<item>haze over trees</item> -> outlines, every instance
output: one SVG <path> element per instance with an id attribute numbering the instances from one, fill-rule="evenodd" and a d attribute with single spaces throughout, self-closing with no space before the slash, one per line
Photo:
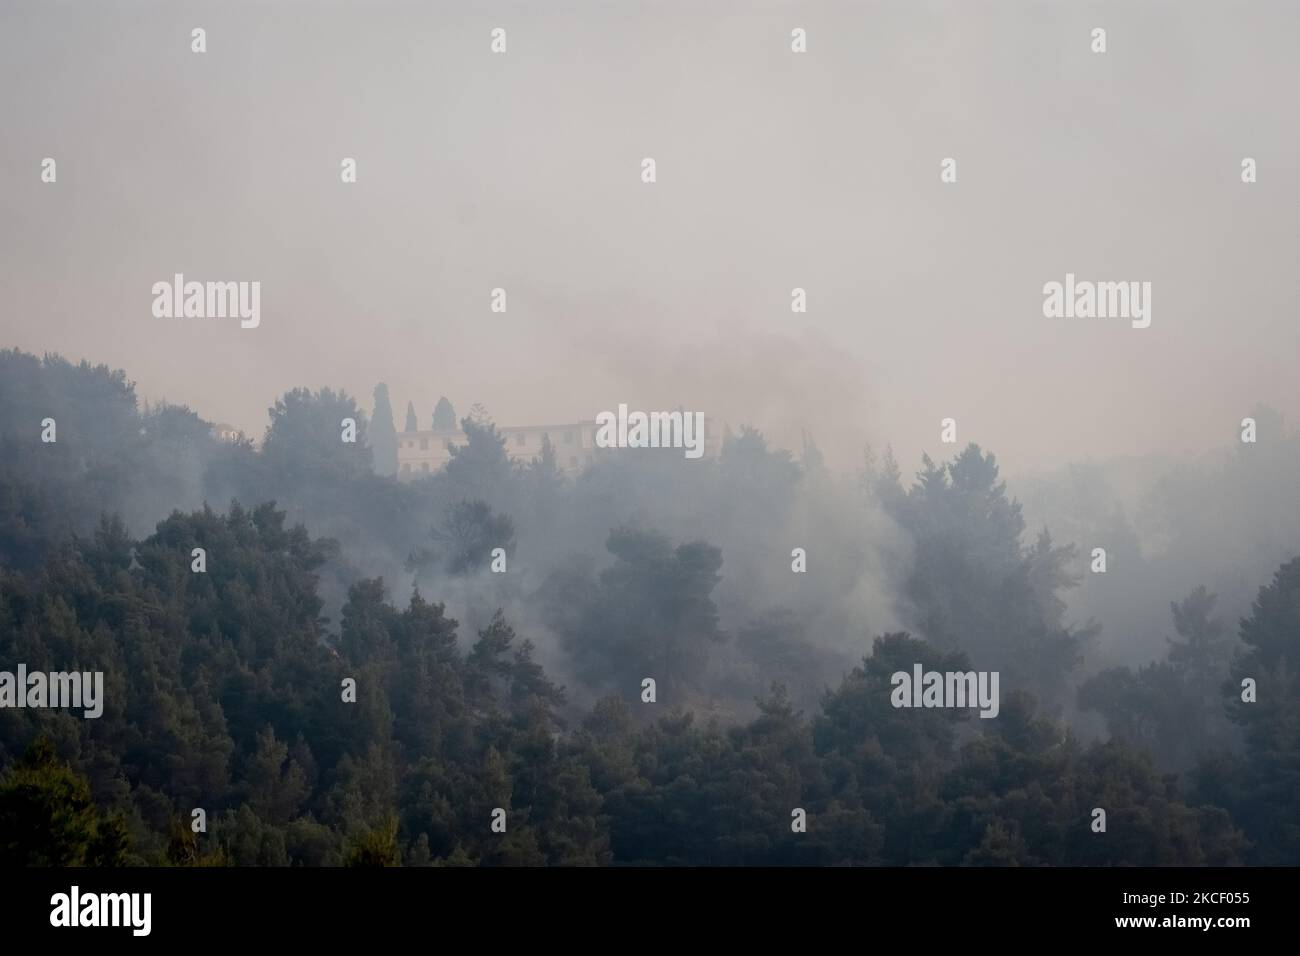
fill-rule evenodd
<path id="1" fill-rule="evenodd" d="M 717 460 L 687 461 L 674 449 L 611 451 L 578 475 L 559 470 L 552 447 L 533 462 L 514 462 L 482 409 L 461 422 L 465 437 L 444 470 L 405 484 L 391 477 L 391 401 L 376 388 L 374 419 L 335 389 L 293 389 L 272 404 L 262 445 L 219 442 L 196 412 L 166 405 L 142 409 L 124 372 L 9 351 L 0 353 L 0 669 L 104 671 L 107 695 L 100 719 L 58 709 L 0 708 L 0 863 L 65 865 L 938 864 L 1299 864 L 1300 558 L 1273 561 L 1240 609 L 1216 590 L 1212 559 L 1199 551 L 1180 575 L 1177 552 L 1154 550 L 1105 489 L 1070 500 L 1061 533 L 1028 523 L 991 453 L 971 444 L 941 464 L 926 457 L 911 480 L 888 453 L 849 477 L 829 474 L 810 435 L 798 459 L 747 427 L 732 433 Z M 918 663 L 926 669 L 1000 671 L 1001 713 L 989 721 L 968 710 L 894 709 L 889 677 Z M 1128 564 L 1121 620 L 1154 620 L 1153 632 L 1107 634 L 1106 603 L 1091 599 L 1081 620 L 1070 604 L 1098 584 L 1080 563 L 1105 526 Z M 1218 534 L 1222 555 L 1245 549 L 1190 493 L 1166 505 L 1160 533 L 1191 548 Z M 1269 509 L 1299 467 L 1291 457 L 1272 455 L 1230 465 Z M 1275 550 L 1291 525 L 1240 502 L 1242 527 Z M 1218 487 L 1188 462 L 1168 482 Z M 359 442 L 340 442 L 341 419 L 355 419 Z M 1128 642 L 1155 649 L 1146 656 L 1108 652 Z M 1107 832 L 1091 831 L 1092 808 L 1106 808 Z M 40 441 L 45 417 L 57 419 L 57 442 Z M 807 573 L 792 572 L 793 548 L 807 550 Z M 206 810 L 207 832 L 190 829 L 194 808 Z M 644 677 L 657 681 L 656 702 L 642 700 Z M 489 828 L 496 808 L 506 811 L 506 833 Z M 207 552 L 206 572 L 191 571 L 196 547 Z M 492 571 L 494 548 L 506 553 L 508 572 Z M 791 829 L 794 810 L 806 812 L 807 832 Z"/>
<path id="2" fill-rule="evenodd" d="M 434 410 L 432 421 L 432 429 L 439 431 L 448 431 L 456 429 L 456 415 L 452 405 L 445 396 L 439 398 Z"/>
<path id="3" fill-rule="evenodd" d="M 388 476 L 396 475 L 398 467 L 398 454 L 397 437 L 387 384 L 381 383 L 374 388 L 374 404 L 371 420 L 371 446 L 374 458 L 374 469 L 377 474 Z"/>

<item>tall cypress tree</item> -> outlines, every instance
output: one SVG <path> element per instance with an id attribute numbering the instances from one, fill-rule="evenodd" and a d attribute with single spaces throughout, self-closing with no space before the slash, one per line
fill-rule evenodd
<path id="1" fill-rule="evenodd" d="M 408 401 L 408 405 L 406 415 L 404 431 L 409 432 L 414 432 L 418 431 L 418 423 L 413 403 Z"/>
<path id="2" fill-rule="evenodd" d="M 374 389 L 374 405 L 370 435 L 373 458 L 373 466 L 376 473 L 382 475 L 396 475 L 398 465 L 397 454 L 397 439 L 392 410 L 387 385 L 380 382 Z"/>
<path id="3" fill-rule="evenodd" d="M 455 431 L 457 423 L 454 407 L 444 395 L 439 400 L 434 410 L 432 428 L 437 431 Z"/>

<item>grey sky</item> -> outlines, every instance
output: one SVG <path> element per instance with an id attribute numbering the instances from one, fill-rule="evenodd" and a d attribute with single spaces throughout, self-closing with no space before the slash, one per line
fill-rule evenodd
<path id="1" fill-rule="evenodd" d="M 791 447 L 806 426 L 837 464 L 851 464 L 864 441 L 893 443 L 907 468 L 922 447 L 937 455 L 940 418 L 956 417 L 960 441 L 977 440 L 1014 468 L 1098 455 L 1197 450 L 1230 441 L 1257 400 L 1300 419 L 1297 176 L 1300 5 L 1289 3 L 592 3 L 538 4 L 56 3 L 4 0 L 0 19 L 0 344 L 125 367 L 145 398 L 175 401 L 261 434 L 268 404 L 291 386 L 344 386 L 369 410 L 374 382 L 388 381 L 399 418 L 411 398 L 425 427 L 442 393 L 463 413 L 478 400 L 503 424 L 578 420 L 615 407 L 687 407 L 732 424 L 753 423 Z M 154 319 L 150 286 L 178 271 L 195 280 L 261 280 L 262 326 L 243 331 L 236 320 Z M 1069 271 L 1082 279 L 1151 281 L 1154 321 L 1143 331 L 1120 319 L 1044 319 L 1041 287 Z M 488 52 L 493 26 L 508 29 L 508 54 Z M 359 183 L 339 183 L 342 157 L 358 159 Z M 790 313 L 790 289 L 808 290 L 809 314 Z M 508 314 L 489 312 L 489 291 L 508 289 Z M 957 158 L 958 183 L 940 184 L 939 161 Z M 1240 182 L 1241 157 L 1258 160 L 1259 183 Z M 58 160 L 58 184 L 40 183 L 43 156 Z M 1089 52 L 1093 26 L 1107 28 L 1108 53 Z M 792 28 L 808 30 L 808 54 L 790 53 Z M 208 53 L 190 53 L 192 27 L 207 29 Z M 644 156 L 658 161 L 658 183 L 639 182 Z"/>

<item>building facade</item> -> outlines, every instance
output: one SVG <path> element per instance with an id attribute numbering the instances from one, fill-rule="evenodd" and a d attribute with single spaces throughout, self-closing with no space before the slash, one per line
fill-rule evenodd
<path id="1" fill-rule="evenodd" d="M 218 440 L 232 443 L 240 441 L 244 437 L 242 431 L 225 422 L 212 425 L 211 430 L 212 435 Z"/>
<path id="2" fill-rule="evenodd" d="M 528 462 L 541 456 L 544 436 L 549 436 L 554 449 L 557 467 L 562 471 L 576 473 L 592 462 L 596 449 L 594 441 L 596 426 L 594 421 L 559 425 L 511 426 L 497 426 L 497 431 L 504 440 L 506 453 L 513 461 Z M 452 446 L 465 444 L 468 438 L 460 428 L 449 430 L 402 431 L 398 433 L 398 480 L 412 480 L 439 471 L 450 459 Z"/>
<path id="3" fill-rule="evenodd" d="M 497 426 L 497 431 L 504 441 L 504 450 L 513 462 L 527 463 L 542 456 L 543 438 L 549 435 L 558 469 L 574 475 L 586 468 L 602 450 L 594 443 L 598 427 L 593 419 L 582 422 L 554 425 Z M 452 446 L 463 445 L 469 440 L 460 428 L 446 430 L 426 430 L 397 432 L 398 480 L 411 481 L 437 472 L 452 458 Z M 705 425 L 703 458 L 716 458 L 721 452 L 722 436 L 710 430 L 706 419 Z"/>

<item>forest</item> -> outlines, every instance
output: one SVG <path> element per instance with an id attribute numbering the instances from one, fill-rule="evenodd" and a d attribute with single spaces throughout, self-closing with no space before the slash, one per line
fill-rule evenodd
<path id="1" fill-rule="evenodd" d="M 395 479 L 396 428 L 386 385 L 367 407 L 337 388 L 293 389 L 274 401 L 261 441 L 220 441 L 197 410 L 140 401 L 126 371 L 11 350 L 0 352 L 0 670 L 103 672 L 102 716 L 52 708 L 0 708 L 0 863 L 7 866 L 948 865 L 1300 865 L 1300 436 L 1267 408 L 1257 413 L 1268 441 L 1175 460 L 1063 466 L 1007 486 L 993 452 L 972 444 L 905 469 L 888 450 L 866 449 L 852 474 L 832 474 L 810 434 L 798 454 L 772 447 L 757 428 L 728 429 L 719 457 L 690 460 L 674 449 L 611 449 L 578 475 L 561 470 L 549 445 L 533 462 L 514 462 L 483 411 L 461 420 L 467 439 L 441 471 L 408 483 Z M 890 675 L 913 670 L 998 672 L 999 713 L 892 707 Z M 339 441 L 342 419 L 357 421 L 358 442 Z M 1105 574 L 1090 569 L 1097 544 L 1109 552 Z M 430 416 L 408 409 L 405 428 L 427 427 Z M 792 573 L 792 549 L 806 550 L 807 572 Z M 493 549 L 505 551 L 505 573 L 491 569 Z"/>

